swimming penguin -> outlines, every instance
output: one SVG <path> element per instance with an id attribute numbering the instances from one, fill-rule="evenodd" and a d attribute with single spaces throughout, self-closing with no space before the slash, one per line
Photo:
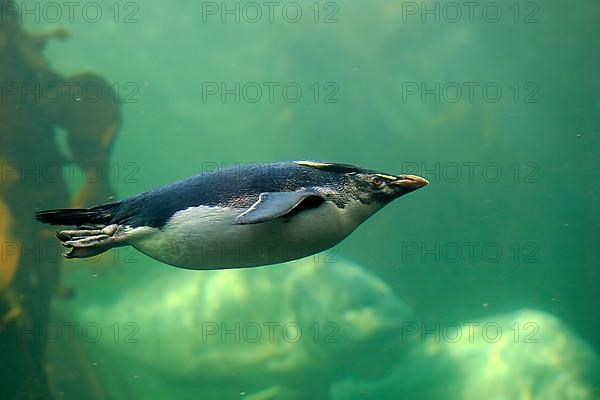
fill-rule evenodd
<path id="1" fill-rule="evenodd" d="M 412 175 L 389 175 L 347 164 L 310 161 L 286 162 L 244 165 L 207 172 L 127 199 L 86 209 L 59 209 L 36 212 L 37 221 L 56 225 L 77 226 L 74 230 L 57 231 L 57 237 L 69 250 L 65 258 L 81 258 L 94 256 L 112 248 L 130 245 L 147 255 L 164 263 L 187 269 L 223 269 L 262 266 L 284 262 L 308 256 L 332 247 L 344 239 L 360 224 L 391 201 L 428 184 L 428 180 Z"/>

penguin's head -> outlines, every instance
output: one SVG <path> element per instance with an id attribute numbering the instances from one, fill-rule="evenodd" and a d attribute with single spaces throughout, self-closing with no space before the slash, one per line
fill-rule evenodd
<path id="1" fill-rule="evenodd" d="M 429 183 L 426 179 L 413 175 L 394 175 L 368 170 L 362 170 L 348 173 L 348 180 L 352 183 L 355 188 L 355 194 L 362 203 L 368 204 L 375 203 L 382 206 L 397 198 L 423 187 Z"/>
<path id="2" fill-rule="evenodd" d="M 362 168 L 353 165 L 310 161 L 295 162 L 302 165 L 318 169 L 326 176 L 325 180 L 336 189 L 331 193 L 334 201 L 339 200 L 343 203 L 352 200 L 357 200 L 366 205 L 382 207 L 397 198 L 425 186 L 429 183 L 426 179 L 413 175 L 395 175 Z"/>

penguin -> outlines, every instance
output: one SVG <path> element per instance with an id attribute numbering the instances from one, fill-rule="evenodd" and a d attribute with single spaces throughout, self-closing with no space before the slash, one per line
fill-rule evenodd
<path id="1" fill-rule="evenodd" d="M 69 259 L 91 257 L 120 246 L 132 246 L 144 254 L 161 262 L 180 268 L 206 270 L 254 267 L 275 264 L 306 257 L 335 246 L 371 216 L 393 200 L 422 187 L 429 183 L 426 179 L 412 175 L 391 175 L 347 164 L 313 161 L 289 161 L 285 162 L 240 165 L 207 172 L 122 200 L 90 208 L 45 210 L 36 213 L 36 219 L 42 223 L 77 227 L 73 229 L 57 231 L 57 238 L 69 250 L 64 256 Z"/>

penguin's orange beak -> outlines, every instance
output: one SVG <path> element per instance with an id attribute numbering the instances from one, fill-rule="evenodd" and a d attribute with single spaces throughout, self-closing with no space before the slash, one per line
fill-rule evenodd
<path id="1" fill-rule="evenodd" d="M 429 184 L 429 181 L 421 177 L 413 175 L 399 175 L 397 179 L 391 182 L 391 184 L 397 186 L 408 189 L 413 190 L 420 188 Z"/>

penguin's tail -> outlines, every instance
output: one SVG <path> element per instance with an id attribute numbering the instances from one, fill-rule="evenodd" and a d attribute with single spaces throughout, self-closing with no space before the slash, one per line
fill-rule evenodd
<path id="1" fill-rule="evenodd" d="M 114 247 L 126 245 L 125 240 L 124 229 L 122 225 L 110 223 L 113 218 L 113 210 L 116 204 L 109 204 L 87 209 L 61 209 L 41 211 L 36 213 L 36 219 L 41 222 L 56 225 L 73 225 L 78 227 L 78 229 L 72 230 L 64 230 L 56 232 L 57 237 L 65 247 L 70 249 L 64 256 L 67 258 L 83 258 L 95 256 Z"/>
<path id="2" fill-rule="evenodd" d="M 56 225 L 89 226 L 104 226 L 110 223 L 110 222 L 113 217 L 115 208 L 117 203 L 113 203 L 86 209 L 85 208 L 77 209 L 55 209 L 36 212 L 36 219 L 41 222 Z"/>

